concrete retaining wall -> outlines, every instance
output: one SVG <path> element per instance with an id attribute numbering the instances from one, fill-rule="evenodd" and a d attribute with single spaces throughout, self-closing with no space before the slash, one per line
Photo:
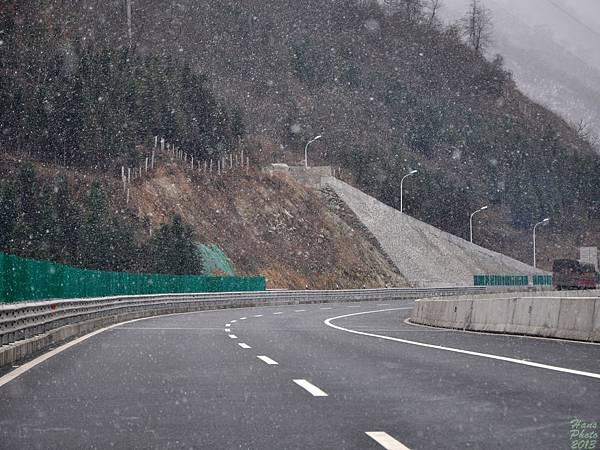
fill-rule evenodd
<path id="1" fill-rule="evenodd" d="M 437 298 L 417 300 L 413 309 L 411 321 L 415 323 L 434 326 L 467 330 L 518 334 L 600 342 L 600 290 L 565 293 L 535 293 L 527 292 L 519 293 L 464 296 L 449 298 Z"/>
<path id="2" fill-rule="evenodd" d="M 304 166 L 289 166 L 289 175 L 293 177 L 296 181 L 305 186 L 317 189 L 319 188 L 323 177 L 331 177 L 332 171 L 330 166 L 318 166 L 305 168 Z"/>

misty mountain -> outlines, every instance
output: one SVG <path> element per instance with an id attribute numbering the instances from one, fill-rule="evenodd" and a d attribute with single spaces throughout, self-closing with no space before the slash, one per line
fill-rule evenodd
<path id="1" fill-rule="evenodd" d="M 519 88 L 532 99 L 560 114 L 568 121 L 574 124 L 584 123 L 586 131 L 591 131 L 590 138 L 597 146 L 600 133 L 600 51 L 600 3 L 593 0 L 572 1 L 566 0 L 484 0 L 483 4 L 491 11 L 493 22 L 493 37 L 488 52 L 490 56 L 498 53 L 503 56 L 507 69 L 511 71 Z M 441 10 L 445 22 L 454 22 L 463 16 L 468 7 L 469 0 L 447 0 Z"/>

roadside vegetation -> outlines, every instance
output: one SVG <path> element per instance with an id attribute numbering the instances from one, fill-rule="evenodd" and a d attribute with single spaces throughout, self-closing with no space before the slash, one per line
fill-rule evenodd
<path id="1" fill-rule="evenodd" d="M 128 210 L 113 210 L 106 192 L 97 181 L 92 182 L 87 192 L 77 192 L 68 180 L 62 177 L 52 181 L 39 177 L 30 165 L 25 165 L 15 175 L 15 179 L 5 178 L 0 185 L 0 251 L 28 258 L 48 260 L 74 266 L 100 270 L 179 274 L 202 274 L 202 260 L 193 243 L 198 239 L 189 225 L 183 222 L 180 216 L 174 214 L 171 220 L 159 226 L 151 237 L 144 236 L 142 223 Z"/>
<path id="2" fill-rule="evenodd" d="M 483 205 L 490 205 L 478 243 L 526 261 L 532 223 L 550 216 L 549 234 L 572 237 L 574 245 L 585 245 L 600 236 L 600 159 L 583 134 L 553 113 L 520 94 L 500 55 L 486 55 L 493 19 L 479 1 L 474 1 L 461 22 L 447 27 L 438 21 L 440 1 L 398 0 L 382 2 L 347 0 L 297 2 L 290 0 L 258 2 L 182 2 L 165 8 L 163 2 L 149 0 L 133 10 L 133 38 L 128 39 L 125 12 L 111 3 L 99 3 L 91 14 L 81 6 L 48 0 L 9 0 L 0 8 L 0 104 L 0 125 L 5 149 L 66 166 L 101 168 L 136 163 L 138 145 L 151 145 L 155 136 L 163 136 L 197 158 L 214 157 L 240 144 L 260 163 L 300 162 L 305 142 L 319 133 L 325 137 L 311 147 L 311 163 L 341 166 L 344 179 L 395 208 L 400 206 L 400 178 L 412 168 L 420 172 L 405 185 L 404 206 L 407 213 L 458 236 L 467 237 L 469 213 Z M 571 244 L 557 249 L 564 257 L 575 250 Z"/>

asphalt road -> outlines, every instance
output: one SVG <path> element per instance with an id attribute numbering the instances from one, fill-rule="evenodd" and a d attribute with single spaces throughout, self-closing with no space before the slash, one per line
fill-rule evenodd
<path id="1" fill-rule="evenodd" d="M 467 448 L 570 449 L 571 421 L 600 422 L 600 345 L 510 336 L 469 333 L 415 326 L 404 322 L 410 312 L 411 301 L 396 302 L 289 306 L 215 311 L 166 316 L 124 324 L 105 331 L 63 351 L 0 387 L 0 448 L 14 449 L 93 448 L 323 449 L 400 449 Z"/>

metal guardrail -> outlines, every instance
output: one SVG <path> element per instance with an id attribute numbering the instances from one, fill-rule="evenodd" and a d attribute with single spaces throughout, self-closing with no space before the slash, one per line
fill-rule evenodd
<path id="1" fill-rule="evenodd" d="M 36 336 L 64 326 L 102 317 L 113 316 L 134 312 L 149 316 L 155 315 L 164 310 L 187 311 L 285 304 L 299 304 L 337 302 L 349 302 L 375 300 L 412 299 L 477 293 L 485 292 L 486 287 L 443 287 L 441 288 L 401 288 L 317 291 L 271 291 L 228 293 L 178 294 L 163 294 L 76 299 L 23 302 L 0 305 L 0 346 Z"/>

